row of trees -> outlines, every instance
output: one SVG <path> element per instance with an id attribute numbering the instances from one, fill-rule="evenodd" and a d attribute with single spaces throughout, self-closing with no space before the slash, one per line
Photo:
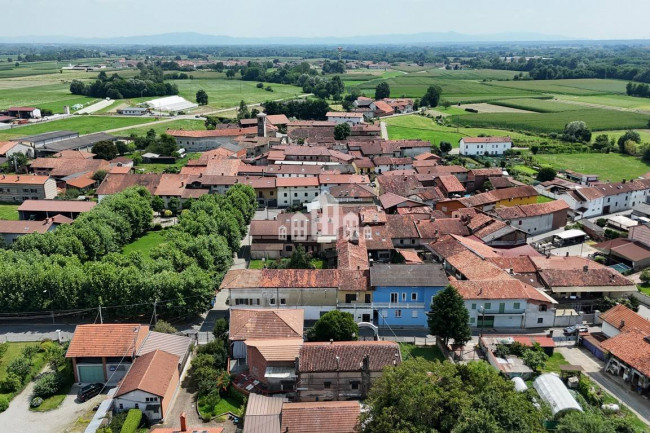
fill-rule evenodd
<path id="1" fill-rule="evenodd" d="M 272 115 L 277 114 L 284 114 L 288 117 L 292 117 L 303 120 L 327 120 L 326 114 L 331 110 L 329 105 L 324 99 L 308 99 L 306 100 L 276 101 L 266 101 L 262 105 L 266 114 Z"/>
<path id="2" fill-rule="evenodd" d="M 148 311 L 155 300 L 161 301 L 158 305 L 162 314 L 177 315 L 200 313 L 206 309 L 223 275 L 231 264 L 233 251 L 238 249 L 242 233 L 253 214 L 255 206 L 255 196 L 251 186 L 237 185 L 225 196 L 207 195 L 187 203 L 179 218 L 179 224 L 167 233 L 165 241 L 152 250 L 149 258 L 137 251 L 126 256 L 120 253 L 122 246 L 146 232 L 150 228 L 152 219 L 151 197 L 145 188 L 136 187 L 106 198 L 91 211 L 81 216 L 71 226 L 63 226 L 51 233 L 24 236 L 16 242 L 11 250 L 0 252 L 0 272 L 4 277 L 0 282 L 0 302 L 6 312 L 95 308 L 100 305 L 121 305 L 121 308 L 110 309 L 104 314 L 125 316 Z"/>
<path id="3" fill-rule="evenodd" d="M 644 83 L 640 84 L 636 84 L 629 81 L 626 86 L 626 92 L 628 96 L 650 97 L 650 85 Z"/>
<path id="4" fill-rule="evenodd" d="M 442 88 L 437 85 L 429 86 L 424 96 L 419 101 L 415 101 L 414 109 L 416 109 L 420 106 L 435 107 L 439 105 L 442 92 Z M 387 82 L 383 81 L 375 87 L 375 100 L 385 99 L 390 97 L 390 86 Z"/>
<path id="5" fill-rule="evenodd" d="M 162 69 L 140 64 L 140 73 L 131 79 L 125 79 L 116 73 L 109 76 L 103 71 L 98 74 L 97 80 L 90 84 L 86 84 L 79 80 L 73 80 L 70 85 L 70 91 L 72 94 L 102 98 L 108 97 L 112 99 L 117 99 L 141 97 L 146 96 L 153 96 L 178 95 L 178 87 L 174 84 L 164 82 Z"/>

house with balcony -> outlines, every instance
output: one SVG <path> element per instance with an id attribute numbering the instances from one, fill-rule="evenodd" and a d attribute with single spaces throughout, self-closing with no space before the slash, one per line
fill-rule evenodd
<path id="1" fill-rule="evenodd" d="M 532 286 L 514 278 L 506 278 L 487 281 L 466 281 L 454 280 L 450 283 L 462 296 L 469 314 L 471 327 L 487 329 L 496 328 L 517 328 L 521 329 L 536 328 L 546 328 L 552 326 L 555 312 L 553 306 L 558 303 L 542 291 L 536 289 Z"/>
<path id="2" fill-rule="evenodd" d="M 370 285 L 373 290 L 373 301 L 374 321 L 379 326 L 396 326 L 427 327 L 427 314 L 430 310 L 433 297 L 447 286 L 449 282 L 443 268 L 440 264 L 419 264 L 415 265 L 397 264 L 376 264 L 370 268 Z"/>

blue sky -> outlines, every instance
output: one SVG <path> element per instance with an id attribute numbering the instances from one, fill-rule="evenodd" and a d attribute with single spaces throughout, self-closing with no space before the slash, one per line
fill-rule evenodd
<path id="1" fill-rule="evenodd" d="M 0 0 L 2 15 L 0 36 L 55 35 L 90 37 L 128 36 L 191 31 L 208 34 L 246 37 L 289 36 L 341 36 L 454 31 L 467 34 L 490 34 L 508 32 L 532 32 L 588 39 L 650 39 L 650 27 L 647 23 L 650 15 L 650 0 L 375 0 L 371 2 L 355 0 L 119 0 Z"/>

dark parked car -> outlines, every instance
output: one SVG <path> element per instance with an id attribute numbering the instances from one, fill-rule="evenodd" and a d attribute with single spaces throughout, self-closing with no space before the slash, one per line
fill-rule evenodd
<path id="1" fill-rule="evenodd" d="M 80 389 L 77 396 L 79 401 L 82 402 L 86 401 L 95 396 L 99 394 L 102 390 L 104 386 L 102 383 L 97 383 L 93 384 L 87 385 Z"/>

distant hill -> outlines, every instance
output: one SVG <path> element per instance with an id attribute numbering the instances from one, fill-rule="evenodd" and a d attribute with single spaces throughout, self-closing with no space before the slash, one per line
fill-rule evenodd
<path id="1" fill-rule="evenodd" d="M 340 45 L 407 44 L 421 45 L 428 44 L 486 42 L 534 42 L 571 41 L 576 39 L 562 36 L 536 33 L 504 33 L 480 35 L 471 35 L 453 32 L 435 32 L 411 34 L 379 35 L 369 35 L 353 37 L 316 37 L 312 38 L 298 37 L 245 38 L 216 35 L 209 35 L 191 32 L 165 34 L 104 38 L 84 38 L 59 35 L 47 36 L 0 36 L 0 43 L 11 43 L 15 44 L 24 43 L 79 44 L 100 45 Z"/>

